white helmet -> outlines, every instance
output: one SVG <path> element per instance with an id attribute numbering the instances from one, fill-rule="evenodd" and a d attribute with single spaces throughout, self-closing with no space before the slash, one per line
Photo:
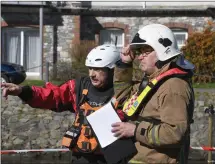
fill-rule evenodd
<path id="1" fill-rule="evenodd" d="M 109 45 L 100 45 L 102 46 L 98 46 L 91 50 L 89 54 L 88 54 L 86 59 L 85 64 L 87 67 L 97 67 L 101 68 L 103 67 L 107 67 L 111 69 L 114 68 L 117 61 L 120 60 L 120 52 L 115 46 Z"/>
<path id="2" fill-rule="evenodd" d="M 163 25 L 159 24 L 152 24 L 145 26 L 138 31 L 138 32 L 133 39 L 130 45 L 131 49 L 134 49 L 139 47 L 142 45 L 148 45 L 150 46 L 156 51 L 158 59 L 161 61 L 165 61 L 171 58 L 180 54 L 181 54 L 180 50 L 178 48 L 176 40 L 172 31 L 167 27 Z"/>

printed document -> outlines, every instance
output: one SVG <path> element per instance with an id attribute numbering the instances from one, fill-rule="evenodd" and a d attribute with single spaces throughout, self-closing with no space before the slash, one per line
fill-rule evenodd
<path id="1" fill-rule="evenodd" d="M 118 139 L 117 137 L 114 137 L 114 133 L 111 132 L 112 126 L 111 128 L 111 124 L 118 122 L 122 122 L 121 121 L 115 110 L 112 105 L 110 100 L 110 102 L 108 103 L 104 106 L 88 116 L 87 117 L 88 122 L 91 126 L 97 137 L 102 148 L 103 148 L 109 145 Z"/>

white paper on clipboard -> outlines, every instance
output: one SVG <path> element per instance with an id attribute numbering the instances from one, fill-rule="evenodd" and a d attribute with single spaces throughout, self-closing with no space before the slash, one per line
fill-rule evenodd
<path id="1" fill-rule="evenodd" d="M 114 137 L 114 133 L 111 132 L 112 126 L 111 128 L 111 124 L 118 122 L 122 122 L 121 121 L 115 110 L 112 105 L 110 100 L 110 102 L 108 103 L 98 110 L 86 117 L 93 130 L 97 137 L 102 148 L 103 148 L 109 145 L 118 139 L 117 137 Z"/>

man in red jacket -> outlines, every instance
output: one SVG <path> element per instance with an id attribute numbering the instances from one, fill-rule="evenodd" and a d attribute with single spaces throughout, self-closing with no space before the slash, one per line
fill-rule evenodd
<path id="1" fill-rule="evenodd" d="M 3 87 L 3 97 L 7 97 L 8 95 L 19 96 L 21 99 L 32 107 L 37 108 L 49 109 L 58 112 L 62 112 L 68 110 L 76 114 L 75 120 L 70 130 L 67 131 L 65 135 L 62 143 L 68 147 L 73 151 L 73 156 L 72 163 L 106 163 L 104 156 L 100 152 L 99 147 L 94 135 L 92 135 L 91 127 L 87 124 L 86 117 L 87 115 L 101 107 L 109 101 L 111 100 L 114 94 L 113 83 L 114 68 L 116 64 L 120 59 L 120 53 L 115 47 L 107 45 L 103 45 L 95 48 L 89 53 L 86 59 L 85 65 L 89 68 L 89 77 L 84 77 L 70 80 L 60 86 L 48 85 L 44 88 L 35 86 L 23 86 L 23 87 L 10 83 L 5 83 L 0 85 Z M 129 67 L 132 65 L 126 65 Z M 120 110 L 118 114 L 120 115 Z"/>

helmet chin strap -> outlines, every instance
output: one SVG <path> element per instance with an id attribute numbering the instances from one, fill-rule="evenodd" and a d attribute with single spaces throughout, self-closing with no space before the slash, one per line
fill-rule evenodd
<path id="1" fill-rule="evenodd" d="M 165 61 L 162 61 L 158 60 L 155 64 L 158 69 L 160 69 L 166 64 L 170 61 L 169 60 Z"/>
<path id="2" fill-rule="evenodd" d="M 160 69 L 165 65 L 168 63 L 169 63 L 174 60 L 178 58 L 178 56 L 175 56 L 165 61 L 162 61 L 158 60 L 155 64 L 155 66 L 159 69 Z"/>
<path id="3" fill-rule="evenodd" d="M 98 88 L 98 90 L 105 90 L 110 88 L 113 87 L 113 79 L 114 69 L 110 69 L 108 68 L 107 74 L 108 73 L 105 85 L 101 88 Z"/>

